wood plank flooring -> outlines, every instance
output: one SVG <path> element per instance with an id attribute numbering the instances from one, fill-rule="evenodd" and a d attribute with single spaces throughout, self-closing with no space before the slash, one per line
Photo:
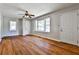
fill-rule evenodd
<path id="1" fill-rule="evenodd" d="M 64 43 L 51 40 L 38 37 L 34 36 L 13 36 L 15 37 L 11 37 L 3 38 L 2 42 L 0 44 L 0 55 L 79 55 L 79 47 L 74 45 L 66 44 Z"/>

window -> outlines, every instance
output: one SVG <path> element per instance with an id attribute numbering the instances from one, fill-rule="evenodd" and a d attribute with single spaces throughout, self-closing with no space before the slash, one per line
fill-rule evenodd
<path id="1" fill-rule="evenodd" d="M 47 18 L 43 20 L 35 20 L 35 31 L 39 31 L 46 32 L 50 32 L 50 18 Z"/>
<path id="2" fill-rule="evenodd" d="M 45 21 L 46 23 L 45 24 L 46 30 L 44 31 L 49 32 L 50 32 L 50 19 L 48 17 Z"/>
<path id="3" fill-rule="evenodd" d="M 38 21 L 37 28 L 38 31 L 44 31 L 44 20 L 40 20 L 42 21 Z"/>
<path id="4" fill-rule="evenodd" d="M 16 31 L 16 22 L 14 21 L 10 21 L 10 31 Z"/>

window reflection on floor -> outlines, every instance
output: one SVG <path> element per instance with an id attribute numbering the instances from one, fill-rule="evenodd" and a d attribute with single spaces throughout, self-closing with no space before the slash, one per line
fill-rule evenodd
<path id="1" fill-rule="evenodd" d="M 32 39 L 32 41 L 36 43 L 38 46 L 43 47 L 48 46 L 50 45 L 46 42 L 41 41 L 38 37 L 37 39 Z"/>

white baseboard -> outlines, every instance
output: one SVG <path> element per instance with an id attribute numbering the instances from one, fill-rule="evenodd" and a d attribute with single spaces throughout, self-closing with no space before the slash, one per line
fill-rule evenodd
<path id="1" fill-rule="evenodd" d="M 38 36 L 45 38 L 49 38 L 48 39 L 57 41 L 61 42 L 62 41 L 54 38 L 48 37 L 42 35 L 36 34 L 32 34 Z"/>

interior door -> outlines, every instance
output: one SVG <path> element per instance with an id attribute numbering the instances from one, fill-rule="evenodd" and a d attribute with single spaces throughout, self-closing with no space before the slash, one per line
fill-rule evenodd
<path id="1" fill-rule="evenodd" d="M 1 14 L 0 16 L 0 42 L 1 40 Z"/>
<path id="2" fill-rule="evenodd" d="M 78 24 L 77 29 L 78 33 L 77 31 L 77 38 L 78 36 L 77 40 L 77 44 L 79 47 L 79 10 L 77 10 L 77 15 L 78 19 L 77 20 L 77 26 Z"/>
<path id="3" fill-rule="evenodd" d="M 76 43 L 77 41 L 77 12 L 75 11 L 71 11 L 63 13 L 60 15 L 60 40 L 64 41 L 65 42 L 73 44 L 78 44 Z"/>
<path id="4" fill-rule="evenodd" d="M 19 19 L 19 24 L 18 22 L 19 26 L 19 35 L 22 35 L 23 33 L 23 22 L 22 24 L 23 20 L 21 19 Z"/>
<path id="5" fill-rule="evenodd" d="M 23 19 L 23 35 L 27 35 L 30 34 L 30 21 L 25 19 Z"/>

